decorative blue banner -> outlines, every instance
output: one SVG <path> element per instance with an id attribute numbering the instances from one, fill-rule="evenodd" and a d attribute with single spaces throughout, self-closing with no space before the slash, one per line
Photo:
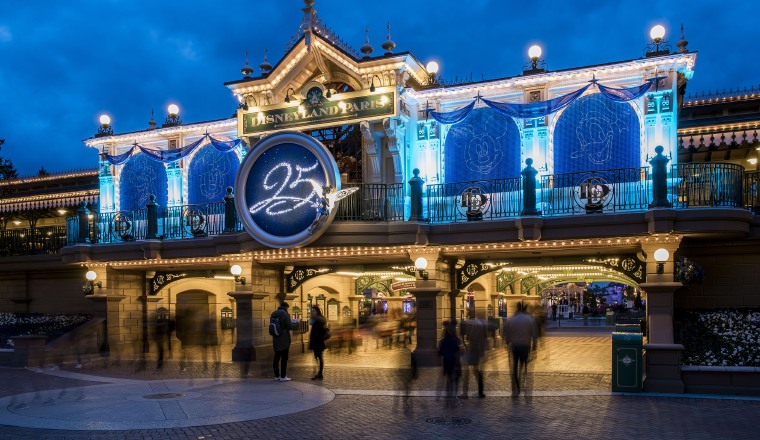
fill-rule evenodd
<path id="1" fill-rule="evenodd" d="M 484 103 L 498 112 L 507 116 L 523 119 L 532 119 L 542 117 L 558 111 L 568 106 L 580 97 L 592 84 L 589 84 L 576 91 L 550 100 L 531 103 L 500 103 L 483 98 L 481 98 Z"/>
<path id="2" fill-rule="evenodd" d="M 629 88 L 615 88 L 604 86 L 593 80 L 592 81 L 598 88 L 603 96 L 615 102 L 627 102 L 638 98 L 644 95 L 656 81 L 664 79 L 662 76 L 657 78 L 652 78 L 642 85 Z"/>
<path id="3" fill-rule="evenodd" d="M 444 113 L 432 111 L 429 112 L 429 115 L 434 119 L 440 123 L 445 124 L 454 124 L 459 122 L 466 118 L 470 113 L 473 109 L 476 102 L 475 100 L 463 108 L 449 112 Z"/>
<path id="4" fill-rule="evenodd" d="M 110 163 L 114 165 L 121 165 L 128 161 L 135 151 L 139 150 L 151 159 L 165 163 L 179 160 L 189 155 L 199 147 L 206 140 L 218 150 L 222 152 L 228 152 L 233 150 L 239 146 L 241 142 L 240 138 L 228 141 L 220 141 L 214 138 L 210 134 L 206 134 L 196 141 L 183 147 L 169 150 L 156 150 L 146 148 L 136 143 L 127 151 L 118 155 L 111 155 L 103 153 L 104 158 Z"/>

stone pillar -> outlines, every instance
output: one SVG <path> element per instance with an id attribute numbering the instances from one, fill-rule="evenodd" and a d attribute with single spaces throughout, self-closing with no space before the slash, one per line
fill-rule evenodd
<path id="1" fill-rule="evenodd" d="M 236 344 L 232 351 L 232 362 L 248 362 L 256 360 L 256 353 L 253 342 L 253 300 L 254 294 L 249 290 L 243 290 L 245 286 L 238 286 L 236 292 L 228 292 L 228 296 L 232 297 L 235 301 L 236 305 Z"/>
<path id="2" fill-rule="evenodd" d="M 517 304 L 523 301 L 526 297 L 520 294 L 505 294 L 505 298 L 507 305 L 507 316 L 510 317 L 516 313 L 517 308 Z"/>
<path id="3" fill-rule="evenodd" d="M 417 287 L 407 290 L 416 298 L 417 306 L 416 318 L 417 322 L 417 341 L 414 353 L 418 366 L 423 367 L 437 366 L 440 365 L 440 359 L 438 353 L 437 344 L 440 337 L 439 330 L 439 319 L 438 312 L 443 306 L 442 294 L 446 293 L 436 286 L 434 281 L 417 281 Z"/>
<path id="4" fill-rule="evenodd" d="M 78 236 L 76 242 L 79 243 L 90 243 L 90 239 L 89 216 L 90 212 L 87 208 L 87 203 L 83 201 L 77 211 L 78 221 Z"/>
<path id="5" fill-rule="evenodd" d="M 234 233 L 236 229 L 236 225 L 237 219 L 235 205 L 235 198 L 233 194 L 233 187 L 227 187 L 227 193 L 224 197 L 225 209 L 224 229 L 223 233 Z"/>
<path id="6" fill-rule="evenodd" d="M 459 319 L 459 315 L 457 313 L 457 309 L 458 303 L 465 292 L 459 289 L 453 289 L 449 292 L 450 308 L 450 314 L 452 323 L 456 323 Z"/>
<path id="7" fill-rule="evenodd" d="M 423 221 L 422 189 L 424 182 L 419 176 L 420 170 L 416 168 L 412 171 L 414 176 L 408 182 L 410 189 L 410 217 L 407 221 Z"/>
<path id="8" fill-rule="evenodd" d="M 85 295 L 85 298 L 96 303 L 95 317 L 104 318 L 104 330 L 103 339 L 101 342 L 100 352 L 102 357 L 109 357 L 112 352 L 121 353 L 123 348 L 121 337 L 122 328 L 121 323 L 121 312 L 119 303 L 128 296 L 122 295 L 99 294 Z"/>
<path id="9" fill-rule="evenodd" d="M 660 145 L 655 147 L 656 155 L 650 161 L 652 168 L 652 203 L 648 206 L 651 208 L 670 208 L 672 205 L 667 196 L 667 165 L 670 159 L 662 154 L 664 148 Z"/>
<path id="10" fill-rule="evenodd" d="M 673 293 L 682 286 L 679 282 L 660 282 L 658 283 L 643 283 L 639 287 L 647 293 L 647 323 L 648 329 L 647 342 L 644 346 L 645 354 L 646 376 L 644 382 L 644 391 L 651 392 L 684 393 L 684 388 L 680 368 L 680 357 L 683 350 L 683 345 L 674 343 L 673 332 Z"/>
<path id="11" fill-rule="evenodd" d="M 156 196 L 151 194 L 149 197 L 150 201 L 146 204 L 147 216 L 147 230 L 146 239 L 158 239 L 158 205 L 156 201 L 155 203 Z"/>
<path id="12" fill-rule="evenodd" d="M 536 209 L 537 200 L 536 195 L 536 177 L 538 172 L 532 165 L 534 160 L 528 157 L 525 162 L 526 166 L 521 172 L 522 177 L 523 208 L 519 216 L 536 216 L 541 215 L 540 211 Z"/>

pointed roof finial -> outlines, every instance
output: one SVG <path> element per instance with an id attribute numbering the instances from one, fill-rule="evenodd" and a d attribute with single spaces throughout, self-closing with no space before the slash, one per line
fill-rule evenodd
<path id="1" fill-rule="evenodd" d="M 385 50 L 385 55 L 391 55 L 393 50 L 396 46 L 395 41 L 394 43 L 391 39 L 390 28 L 390 24 L 388 21 L 387 25 L 387 29 L 388 31 L 387 36 L 387 40 L 386 41 L 382 43 L 381 47 Z"/>
<path id="2" fill-rule="evenodd" d="M 248 52 L 246 49 L 245 54 L 245 65 L 240 69 L 242 74 L 243 74 L 244 78 L 250 78 L 250 76 L 253 72 L 255 70 L 249 65 L 248 56 Z"/>
<path id="3" fill-rule="evenodd" d="M 152 107 L 151 112 L 151 118 L 149 122 L 149 130 L 151 130 L 155 129 L 157 124 L 155 120 L 154 119 L 154 110 Z"/>
<path id="4" fill-rule="evenodd" d="M 268 51 L 265 47 L 264 52 L 264 61 L 258 67 L 262 70 L 262 74 L 265 75 L 269 74 L 272 69 L 272 65 L 268 62 L 268 58 L 267 53 Z"/>
<path id="5" fill-rule="evenodd" d="M 682 23 L 680 27 L 681 31 L 681 34 L 680 39 L 676 44 L 679 48 L 677 52 L 680 53 L 687 53 L 688 51 L 686 47 L 687 47 L 688 43 L 689 42 L 684 39 L 684 27 Z"/>
<path id="6" fill-rule="evenodd" d="M 367 26 L 365 30 L 366 34 L 366 39 L 365 43 L 362 47 L 361 45 L 360 51 L 364 54 L 363 59 L 369 59 L 371 54 L 374 50 L 375 49 L 371 46 L 369 42 L 368 28 Z"/>

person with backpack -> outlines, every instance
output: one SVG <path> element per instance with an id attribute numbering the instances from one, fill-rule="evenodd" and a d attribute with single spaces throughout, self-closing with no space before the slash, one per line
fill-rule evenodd
<path id="1" fill-rule="evenodd" d="M 287 363 L 291 339 L 290 330 L 297 329 L 297 324 L 291 320 L 288 311 L 289 305 L 285 302 L 281 302 L 280 307 L 271 314 L 270 321 L 269 332 L 273 339 L 274 359 L 273 364 L 274 376 L 274 380 L 283 382 L 292 380 L 286 374 Z"/>
<path id="2" fill-rule="evenodd" d="M 326 347 L 325 341 L 329 336 L 329 331 L 326 326 L 326 320 L 318 306 L 313 306 L 311 310 L 311 316 L 310 325 L 311 327 L 309 339 L 309 349 L 313 351 L 315 359 L 318 363 L 318 373 L 311 380 L 323 380 L 323 368 L 324 364 L 323 353 Z"/>

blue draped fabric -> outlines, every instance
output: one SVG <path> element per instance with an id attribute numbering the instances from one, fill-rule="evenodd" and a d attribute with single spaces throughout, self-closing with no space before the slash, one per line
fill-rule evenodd
<path id="1" fill-rule="evenodd" d="M 603 96 L 615 102 L 627 102 L 638 98 L 644 95 L 656 81 L 662 79 L 662 77 L 658 78 L 653 78 L 641 85 L 628 88 L 614 88 L 605 86 L 593 80 L 591 81 L 596 85 Z"/>
<path id="2" fill-rule="evenodd" d="M 135 147 L 133 147 L 124 153 L 117 155 L 112 156 L 104 153 L 103 155 L 107 161 L 113 165 L 120 165 L 126 162 L 131 156 L 134 151 Z"/>
<path id="3" fill-rule="evenodd" d="M 466 106 L 456 110 L 449 112 L 444 113 L 440 112 L 430 111 L 429 113 L 431 117 L 437 121 L 442 124 L 454 124 L 459 122 L 466 118 L 470 113 L 473 109 L 476 101 L 474 99 L 471 103 Z"/>
<path id="4" fill-rule="evenodd" d="M 589 84 L 576 91 L 567 94 L 547 101 L 536 102 L 532 103 L 501 103 L 489 100 L 485 98 L 481 98 L 485 104 L 504 115 L 522 119 L 532 119 L 542 117 L 558 111 L 569 105 L 579 98 L 592 84 Z"/>
<path id="5" fill-rule="evenodd" d="M 207 136 L 210 142 L 218 151 L 223 152 L 227 152 L 233 150 L 238 147 L 242 143 L 241 139 L 236 139 L 228 141 L 220 141 L 216 139 L 210 135 Z"/>
<path id="6" fill-rule="evenodd" d="M 190 154 L 206 139 L 206 135 L 192 143 L 179 148 L 168 150 L 158 150 L 148 149 L 139 145 L 136 146 L 148 157 L 161 162 L 173 162 L 182 159 Z"/>
<path id="7" fill-rule="evenodd" d="M 119 177 L 120 199 L 120 209 L 126 211 L 144 209 L 151 195 L 155 195 L 159 206 L 166 206 L 168 195 L 168 181 L 165 166 L 143 154 L 137 154 L 125 164 Z"/>
<path id="8" fill-rule="evenodd" d="M 206 134 L 196 141 L 183 147 L 169 150 L 157 150 L 145 148 L 137 143 L 127 151 L 118 155 L 113 155 L 103 154 L 104 158 L 110 163 L 114 165 L 121 165 L 128 161 L 137 148 L 148 157 L 159 162 L 174 162 L 192 154 L 195 149 L 202 145 L 206 139 L 218 150 L 222 152 L 228 152 L 237 148 L 243 142 L 239 139 L 227 141 L 221 141 L 214 138 L 208 134 Z"/>

